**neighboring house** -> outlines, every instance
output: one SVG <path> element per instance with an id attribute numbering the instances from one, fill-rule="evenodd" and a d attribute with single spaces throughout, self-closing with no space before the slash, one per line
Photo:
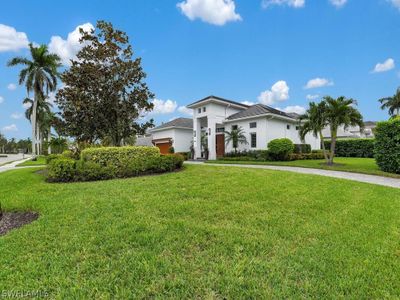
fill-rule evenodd
<path id="1" fill-rule="evenodd" d="M 250 106 L 233 101 L 214 96 L 210 96 L 193 103 L 186 107 L 193 109 L 193 119 L 180 118 L 164 124 L 151 130 L 153 144 L 159 147 L 162 153 L 166 153 L 167 149 L 171 146 L 175 147 L 175 152 L 189 152 L 192 141 L 195 153 L 195 158 L 205 158 L 204 139 L 209 152 L 209 159 L 215 159 L 222 156 L 227 152 L 233 151 L 232 144 L 226 144 L 224 131 L 231 131 L 233 128 L 242 127 L 248 142 L 247 145 L 240 144 L 238 150 L 261 150 L 266 149 L 269 141 L 278 138 L 290 138 L 295 144 L 300 144 L 298 115 L 285 113 L 281 111 L 262 104 L 258 104 Z M 311 145 L 312 149 L 320 149 L 320 140 L 311 134 L 306 137 L 305 142 Z M 203 146 L 201 142 L 203 135 Z"/>
<path id="2" fill-rule="evenodd" d="M 164 154 L 169 153 L 170 147 L 173 147 L 175 152 L 189 152 L 193 137 L 193 120 L 188 118 L 178 118 L 163 124 L 148 131 L 152 134 L 151 143 L 159 148 L 161 153 Z"/>
<path id="3" fill-rule="evenodd" d="M 364 128 L 362 131 L 359 126 L 351 126 L 346 129 L 342 126 L 338 128 L 338 138 L 374 138 L 374 130 L 376 126 L 376 122 L 371 121 L 368 121 L 364 122 Z M 330 130 L 329 126 L 323 130 L 323 133 L 324 139 L 330 139 L 331 137 Z"/>

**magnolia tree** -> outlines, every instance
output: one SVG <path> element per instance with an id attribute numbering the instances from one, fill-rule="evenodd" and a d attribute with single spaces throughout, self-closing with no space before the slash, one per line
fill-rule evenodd
<path id="1" fill-rule="evenodd" d="M 125 141 L 136 134 L 140 134 L 153 125 L 153 119 L 144 123 L 139 122 L 142 116 L 153 109 L 153 105 L 150 100 L 154 98 L 144 80 L 146 75 L 142 68 L 140 58 L 133 58 L 133 49 L 125 32 L 113 28 L 112 24 L 104 21 L 98 21 L 95 30 L 87 31 L 80 30 L 81 36 L 80 43 L 84 46 L 78 53 L 76 59 L 71 61 L 71 67 L 62 74 L 61 78 L 65 86 L 59 90 L 56 96 L 56 103 L 59 108 L 60 122 L 59 126 L 64 134 L 75 138 L 78 142 L 87 143 L 93 143 L 99 141 L 109 141 L 109 144 L 116 146 L 124 145 Z"/>

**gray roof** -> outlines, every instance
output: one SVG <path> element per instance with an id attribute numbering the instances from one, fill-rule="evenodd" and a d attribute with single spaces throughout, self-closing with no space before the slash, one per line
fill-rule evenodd
<path id="1" fill-rule="evenodd" d="M 152 141 L 152 137 L 150 136 L 146 136 L 142 137 L 138 137 L 135 144 L 137 146 L 153 146 Z"/>
<path id="2" fill-rule="evenodd" d="M 241 103 L 231 100 L 226 99 L 216 96 L 211 95 L 204 98 L 194 102 L 186 106 L 191 106 L 202 102 L 207 100 L 214 99 L 225 102 L 236 105 L 241 106 L 244 108 L 248 108 L 249 106 L 245 104 Z"/>
<path id="3" fill-rule="evenodd" d="M 152 131 L 167 128 L 175 127 L 180 128 L 184 128 L 193 129 L 193 119 L 189 118 L 177 118 L 173 120 L 166 123 L 164 123 L 161 125 L 152 129 Z"/>
<path id="4" fill-rule="evenodd" d="M 232 115 L 227 118 L 229 120 L 233 120 L 250 117 L 267 114 L 273 114 L 293 119 L 297 118 L 289 114 L 273 108 L 262 104 L 257 104 L 252 106 L 251 106 L 247 109 Z"/>

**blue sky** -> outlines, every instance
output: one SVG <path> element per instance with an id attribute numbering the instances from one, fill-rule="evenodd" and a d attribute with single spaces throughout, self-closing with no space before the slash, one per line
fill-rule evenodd
<path id="1" fill-rule="evenodd" d="M 6 68 L 6 62 L 13 56 L 27 54 L 26 46 L 28 41 L 48 45 L 65 59 L 72 57 L 79 48 L 74 32 L 80 24 L 89 27 L 100 19 L 112 22 L 115 27 L 128 33 L 136 55 L 142 57 L 149 87 L 156 95 L 156 110 L 152 115 L 157 124 L 179 116 L 187 116 L 183 106 L 211 94 L 242 102 L 263 103 L 289 111 L 301 111 L 310 101 L 324 95 L 338 96 L 343 95 L 357 99 L 365 120 L 381 120 L 387 118 L 387 113 L 379 109 L 378 98 L 393 95 L 400 82 L 400 0 L 213 0 L 71 1 L 41 1 L 40 5 L 32 1 L 13 0 L 2 3 L 0 14 L 0 130 L 8 137 L 24 138 L 30 136 L 30 124 L 23 116 L 22 100 L 26 95 L 24 88 L 16 85 L 19 68 Z"/>

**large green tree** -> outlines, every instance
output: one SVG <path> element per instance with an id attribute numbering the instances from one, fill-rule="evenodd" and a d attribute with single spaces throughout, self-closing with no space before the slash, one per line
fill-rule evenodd
<path id="1" fill-rule="evenodd" d="M 400 116 L 400 86 L 398 89 L 397 87 L 396 93 L 392 96 L 379 99 L 379 101 L 381 104 L 381 110 L 388 109 L 389 114 L 391 117 Z"/>
<path id="2" fill-rule="evenodd" d="M 76 59 L 71 62 L 71 67 L 62 74 L 62 79 L 66 86 L 59 90 L 56 96 L 56 102 L 59 108 L 64 133 L 77 139 L 78 142 L 92 143 L 96 141 L 107 139 L 111 141 L 113 145 L 118 146 L 123 145 L 125 139 L 137 133 L 141 133 L 153 124 L 152 120 L 142 123 L 138 122 L 142 116 L 153 109 L 151 99 L 155 97 L 149 90 L 144 80 L 146 75 L 142 68 L 140 58 L 133 59 L 133 50 L 126 33 L 113 28 L 112 24 L 104 21 L 98 21 L 95 29 L 90 32 L 81 31 L 82 36 L 80 41 L 84 47 L 78 52 Z"/>
<path id="3" fill-rule="evenodd" d="M 29 43 L 30 54 L 31 58 L 19 57 L 15 57 L 8 62 L 8 66 L 13 66 L 22 65 L 23 67 L 19 74 L 19 85 L 25 84 L 28 95 L 32 92 L 34 94 L 32 106 L 31 118 L 30 118 L 32 125 L 32 153 L 35 157 L 37 153 L 37 112 L 38 102 L 46 98 L 46 95 L 51 91 L 55 91 L 57 86 L 58 68 L 61 66 L 59 57 L 55 54 L 49 53 L 47 46 L 43 45 L 36 47 Z"/>
<path id="4" fill-rule="evenodd" d="M 325 119 L 330 129 L 331 137 L 331 144 L 328 162 L 329 165 L 332 165 L 334 160 L 337 137 L 337 132 L 340 126 L 346 129 L 351 126 L 359 126 L 362 131 L 364 127 L 363 117 L 356 107 L 357 101 L 353 99 L 349 99 L 342 96 L 335 99 L 329 96 L 324 96 L 323 100 L 326 104 Z"/>
<path id="5" fill-rule="evenodd" d="M 326 101 L 322 101 L 318 103 L 310 102 L 309 107 L 306 112 L 306 113 L 300 116 L 300 127 L 299 134 L 302 141 L 304 142 L 307 134 L 312 133 L 315 137 L 319 137 L 321 141 L 322 146 L 325 159 L 328 164 L 328 157 L 323 140 L 324 140 L 322 132 L 327 125 L 326 112 Z"/>

